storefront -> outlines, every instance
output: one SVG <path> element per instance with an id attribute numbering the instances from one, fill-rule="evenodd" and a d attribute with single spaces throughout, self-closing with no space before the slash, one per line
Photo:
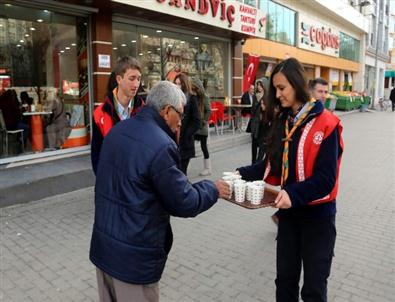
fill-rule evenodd
<path id="1" fill-rule="evenodd" d="M 90 15 L 96 9 L 68 4 L 46 5 L 30 3 L 24 6 L 12 3 L 0 3 L 0 76 L 0 163 L 4 163 L 56 154 L 69 152 L 76 147 L 88 150 L 89 138 L 88 126 L 90 122 L 91 100 L 89 73 L 89 60 L 90 44 L 88 44 Z"/>
<path id="2" fill-rule="evenodd" d="M 289 57 L 295 57 L 302 63 L 306 72 L 306 76 L 310 80 L 320 76 L 329 82 L 330 90 L 362 90 L 364 84 L 359 80 L 355 86 L 353 79 L 362 77 L 362 45 L 361 41 L 363 37 L 364 31 L 350 27 L 346 27 L 342 24 L 335 22 L 336 18 L 330 18 L 329 13 L 325 16 L 325 10 L 312 7 L 294 1 L 277 1 L 283 4 L 267 0 L 258 1 L 260 11 L 267 11 L 266 39 L 248 39 L 243 48 L 244 58 L 251 54 L 258 54 L 261 58 L 257 78 L 270 76 L 270 72 L 276 63 Z"/>
<path id="3" fill-rule="evenodd" d="M 199 77 L 205 85 L 211 100 L 220 101 L 241 97 L 243 77 L 243 60 L 242 45 L 249 36 L 266 37 L 266 14 L 249 5 L 249 1 L 228 0 L 219 2 L 214 1 L 154 0 L 138 1 L 126 0 L 104 1 L 83 1 L 68 0 L 62 1 L 44 0 L 37 3 L 20 0 L 0 2 L 0 85 L 3 121 L 0 136 L 0 164 L 74 152 L 89 152 L 90 127 L 94 106 L 104 100 L 108 78 L 114 64 L 119 57 L 126 55 L 137 57 L 143 65 L 142 84 L 147 92 L 157 81 L 174 78 L 175 72 L 184 72 L 191 76 Z"/>

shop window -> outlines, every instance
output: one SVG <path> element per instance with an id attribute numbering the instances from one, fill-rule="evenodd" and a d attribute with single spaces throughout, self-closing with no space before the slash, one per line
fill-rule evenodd
<path id="1" fill-rule="evenodd" d="M 113 55 L 114 59 L 120 56 L 119 47 L 123 42 L 119 40 L 123 37 L 123 41 L 134 36 L 136 41 L 133 47 L 124 47 L 125 51 L 121 54 L 135 56 L 141 63 L 143 67 L 142 78 L 142 85 L 148 92 L 159 80 L 168 80 L 172 81 L 178 72 L 182 72 L 191 77 L 198 77 L 206 87 L 206 91 L 212 99 L 224 99 L 227 95 L 227 90 L 226 81 L 228 74 L 227 66 L 228 54 L 228 43 L 218 41 L 208 38 L 174 32 L 164 31 L 157 29 L 121 24 L 114 24 L 113 29 Z"/>
<path id="2" fill-rule="evenodd" d="M 4 135 L 0 135 L 1 156 L 7 156 L 45 151 L 80 146 L 90 143 L 86 127 L 89 123 L 89 111 L 87 55 L 87 19 L 63 15 L 46 10 L 31 9 L 13 5 L 0 5 L 1 14 L 0 19 L 0 77 L 7 80 L 0 82 L 0 104 L 3 116 L 6 121 L 7 130 L 24 129 L 24 143 L 21 147 L 17 141 L 5 147 L 4 140 Z M 74 129 L 78 129 L 78 135 L 74 134 Z M 72 139 L 78 136 L 78 142 Z M 13 92 L 11 98 L 8 90 Z"/>

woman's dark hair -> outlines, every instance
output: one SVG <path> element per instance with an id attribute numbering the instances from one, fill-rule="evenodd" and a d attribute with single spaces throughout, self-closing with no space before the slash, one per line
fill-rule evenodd
<path id="1" fill-rule="evenodd" d="M 189 79 L 187 75 L 183 73 L 181 73 L 175 76 L 173 83 L 175 83 L 177 79 L 179 79 L 181 83 L 181 89 L 184 93 L 185 94 L 190 93 L 191 89 L 191 85 Z"/>
<path id="2" fill-rule="evenodd" d="M 295 98 L 300 102 L 304 104 L 308 102 L 310 98 L 307 82 L 304 69 L 297 59 L 293 58 L 290 58 L 279 63 L 274 69 L 271 75 L 270 80 L 266 116 L 267 121 L 270 123 L 270 130 L 267 137 L 268 152 L 268 157 L 270 161 L 272 171 L 279 177 L 281 174 L 281 167 L 283 148 L 282 140 L 285 134 L 284 129 L 284 125 L 290 108 L 283 108 L 276 96 L 276 88 L 274 87 L 273 80 L 274 76 L 278 73 L 282 73 L 295 91 Z"/>
<path id="3" fill-rule="evenodd" d="M 261 80 L 257 80 L 259 81 L 256 81 L 256 87 L 261 86 L 262 87 L 264 92 L 266 92 L 265 89 L 265 88 L 262 81 Z M 255 92 L 258 92 L 257 88 Z"/>

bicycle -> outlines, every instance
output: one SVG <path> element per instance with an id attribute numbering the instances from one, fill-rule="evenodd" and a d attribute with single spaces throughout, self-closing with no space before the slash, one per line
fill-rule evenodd
<path id="1" fill-rule="evenodd" d="M 392 109 L 392 102 L 388 99 L 383 98 L 385 97 L 380 97 L 378 101 L 380 111 L 388 111 L 388 109 Z"/>

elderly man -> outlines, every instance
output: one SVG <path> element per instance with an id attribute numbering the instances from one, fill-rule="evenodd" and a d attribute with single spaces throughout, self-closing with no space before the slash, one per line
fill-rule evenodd
<path id="1" fill-rule="evenodd" d="M 91 242 L 90 259 L 96 266 L 100 301 L 150 301 L 159 301 L 159 288 L 158 284 L 165 266 L 167 257 L 172 245 L 172 232 L 170 224 L 170 215 L 181 217 L 193 217 L 207 210 L 220 198 L 229 198 L 230 192 L 228 185 L 222 181 L 213 182 L 206 180 L 191 184 L 179 168 L 179 157 L 175 134 L 181 125 L 184 105 L 186 101 L 184 94 L 174 83 L 163 81 L 154 86 L 148 95 L 146 105 L 134 118 L 117 124 L 104 140 L 100 156 L 95 187 L 95 217 Z"/>

